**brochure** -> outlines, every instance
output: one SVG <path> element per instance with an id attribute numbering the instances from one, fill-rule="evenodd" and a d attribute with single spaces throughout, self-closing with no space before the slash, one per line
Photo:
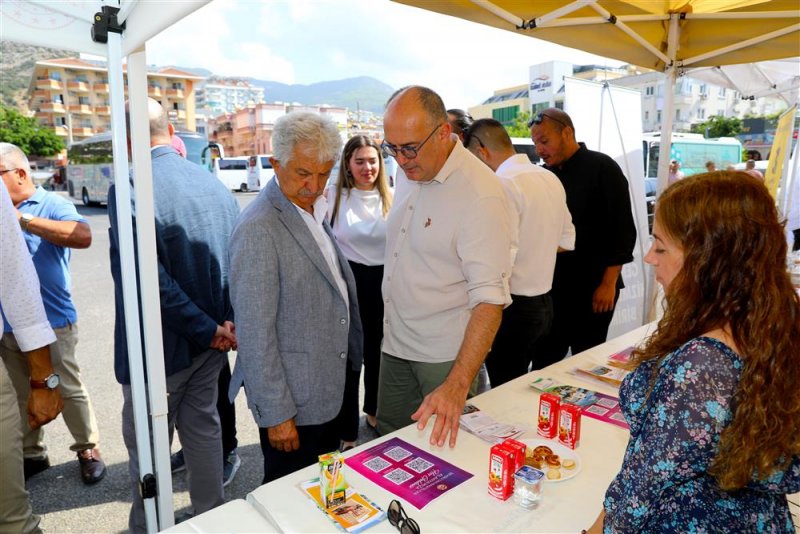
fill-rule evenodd
<path id="1" fill-rule="evenodd" d="M 399 438 L 395 437 L 372 447 L 347 459 L 347 465 L 374 483 L 403 499 L 420 510 L 434 499 L 471 478 L 472 474 L 461 469 L 428 452 L 421 450 Z"/>
<path id="2" fill-rule="evenodd" d="M 460 419 L 460 427 L 472 434 L 492 444 L 501 443 L 507 439 L 512 438 L 516 438 L 525 432 L 525 428 L 509 424 L 499 423 L 490 416 L 481 411 L 474 405 L 469 404 L 465 406 L 464 411 Z"/>
<path id="3" fill-rule="evenodd" d="M 627 370 L 629 365 L 632 352 L 635 349 L 632 345 L 612 355 L 607 362 L 609 366 L 625 369 Z"/>
<path id="4" fill-rule="evenodd" d="M 571 402 L 581 406 L 583 415 L 592 418 L 624 428 L 630 429 L 621 411 L 618 398 L 610 395 L 560 383 L 553 379 L 545 377 L 539 377 L 530 383 L 531 387 L 543 392 L 552 392 L 560 395 L 563 402 Z M 581 402 L 574 402 L 575 398 Z"/>
<path id="5" fill-rule="evenodd" d="M 386 514 L 383 510 L 362 494 L 357 493 L 351 486 L 346 491 L 346 500 L 343 504 L 327 509 L 322 502 L 319 477 L 302 483 L 301 488 L 316 504 L 318 508 L 326 514 L 333 523 L 343 530 L 350 533 L 357 533 L 383 520 Z"/>
<path id="6" fill-rule="evenodd" d="M 627 370 L 616 367 L 610 367 L 603 365 L 597 365 L 589 368 L 576 368 L 575 370 L 579 375 L 591 377 L 617 387 L 621 385 L 623 379 L 628 374 Z"/>

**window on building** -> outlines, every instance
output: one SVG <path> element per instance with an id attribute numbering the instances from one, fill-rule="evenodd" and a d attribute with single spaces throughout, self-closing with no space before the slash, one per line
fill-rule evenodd
<path id="1" fill-rule="evenodd" d="M 645 111 L 644 113 L 644 117 L 645 121 L 648 121 L 649 119 L 649 111 Z"/>
<path id="2" fill-rule="evenodd" d="M 173 110 L 177 110 L 179 109 L 178 104 L 179 103 L 175 102 L 173 104 Z"/>
<path id="3" fill-rule="evenodd" d="M 62 79 L 61 77 L 61 73 L 57 71 L 56 71 L 49 73 L 49 78 L 52 80 L 60 81 Z"/>
<path id="4" fill-rule="evenodd" d="M 660 123 L 662 119 L 662 113 L 659 109 L 657 112 L 657 119 L 656 117 L 657 123 Z"/>
<path id="5" fill-rule="evenodd" d="M 680 121 L 681 119 L 681 111 L 680 109 L 676 109 L 675 115 L 675 119 L 676 121 Z"/>
<path id="6" fill-rule="evenodd" d="M 514 105 L 516 106 L 512 106 L 501 108 L 497 108 L 492 110 L 492 118 L 504 124 L 511 124 L 516 118 L 519 113 L 519 105 Z"/>
<path id="7" fill-rule="evenodd" d="M 706 84 L 701 84 L 699 90 L 700 94 L 703 95 L 707 95 L 707 88 Z"/>
<path id="8" fill-rule="evenodd" d="M 79 96 L 78 99 L 78 103 L 81 105 L 90 105 L 90 102 L 88 97 L 84 96 Z"/>
<path id="9" fill-rule="evenodd" d="M 698 108 L 697 117 L 699 119 L 705 119 L 705 110 L 704 108 L 700 108 L 699 110 Z"/>
<path id="10" fill-rule="evenodd" d="M 654 86 L 647 86 L 645 90 L 645 95 L 648 96 L 653 96 L 654 94 Z"/>
<path id="11" fill-rule="evenodd" d="M 726 88 L 722 87 L 720 87 L 718 92 L 718 96 L 721 97 L 725 97 L 726 95 Z"/>
<path id="12" fill-rule="evenodd" d="M 66 126 L 66 118 L 64 117 L 57 117 L 56 120 L 56 125 L 62 126 Z"/>

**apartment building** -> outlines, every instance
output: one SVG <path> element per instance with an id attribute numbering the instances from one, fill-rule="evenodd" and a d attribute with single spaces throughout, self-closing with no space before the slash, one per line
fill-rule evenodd
<path id="1" fill-rule="evenodd" d="M 328 106 L 311 106 L 296 104 L 274 103 L 259 103 L 236 111 L 232 113 L 226 113 L 208 121 L 209 139 L 222 145 L 226 155 L 231 156 L 245 156 L 272 153 L 272 145 L 271 141 L 273 128 L 276 120 L 281 116 L 294 111 L 306 111 L 326 115 L 332 118 L 342 133 L 343 139 L 346 138 L 348 127 L 348 115 L 347 108 Z"/>
<path id="2" fill-rule="evenodd" d="M 264 102 L 264 89 L 253 85 L 244 79 L 213 76 L 198 84 L 196 97 L 198 110 L 202 110 L 208 116 L 217 116 L 227 113 L 233 113 L 238 109 Z"/>
<path id="3" fill-rule="evenodd" d="M 110 100 L 106 62 L 79 58 L 61 58 L 36 62 L 28 93 L 29 107 L 34 113 L 39 124 L 53 129 L 57 135 L 64 137 L 68 142 L 85 138 L 110 129 Z M 169 67 L 148 70 L 148 95 L 161 103 L 167 111 L 171 122 L 177 129 L 195 130 L 195 84 L 205 78 Z M 127 78 L 125 77 L 125 93 L 127 96 Z"/>

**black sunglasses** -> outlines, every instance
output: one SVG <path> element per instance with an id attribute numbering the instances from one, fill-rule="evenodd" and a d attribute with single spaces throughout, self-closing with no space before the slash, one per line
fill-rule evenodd
<path id="1" fill-rule="evenodd" d="M 396 527 L 401 534 L 420 534 L 421 531 L 416 521 L 408 517 L 408 516 L 403 509 L 401 503 L 396 500 L 392 500 L 388 508 L 387 514 L 390 524 Z"/>
<path id="2" fill-rule="evenodd" d="M 570 125 L 562 121 L 543 112 L 540 112 L 535 116 L 530 119 L 527 124 L 528 128 L 530 128 L 534 125 L 538 125 L 542 123 L 545 118 L 552 120 L 560 124 L 565 127 L 570 127 Z"/>

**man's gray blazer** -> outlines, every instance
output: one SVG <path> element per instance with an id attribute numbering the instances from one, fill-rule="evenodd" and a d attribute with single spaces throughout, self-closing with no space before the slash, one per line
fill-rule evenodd
<path id="1" fill-rule="evenodd" d="M 354 279 L 347 261 L 336 244 L 327 221 L 322 225 L 333 241 L 343 276 L 347 284 L 349 303 L 349 322 L 346 303 L 318 246 L 297 208 L 282 192 L 275 179 L 271 181 L 239 218 L 230 243 L 230 292 L 236 320 L 238 355 L 230 390 L 233 398 L 243 382 L 250 408 L 259 427 L 266 429 L 294 417 L 296 425 L 312 425 L 325 423 L 336 417 L 342 404 L 347 362 L 356 370 L 362 365 L 363 340 Z"/>

